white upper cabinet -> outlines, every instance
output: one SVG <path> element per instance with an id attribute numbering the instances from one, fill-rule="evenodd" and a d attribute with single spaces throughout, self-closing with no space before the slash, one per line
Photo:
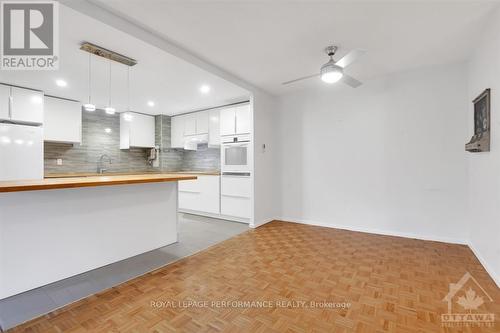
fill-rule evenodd
<path id="1" fill-rule="evenodd" d="M 184 136 L 189 136 L 201 134 L 208 134 L 208 111 L 202 111 L 198 112 L 187 114 L 180 117 L 184 117 Z"/>
<path id="2" fill-rule="evenodd" d="M 46 95 L 44 103 L 44 141 L 75 143 L 81 143 L 82 121 L 82 116 L 81 103 L 52 97 L 47 97 Z"/>
<path id="3" fill-rule="evenodd" d="M 198 134 L 196 132 L 196 114 L 192 113 L 190 114 L 185 115 L 182 117 L 185 117 L 184 122 L 184 136 L 194 135 Z"/>
<path id="4" fill-rule="evenodd" d="M 250 108 L 249 103 L 244 105 L 240 105 L 220 110 L 220 133 L 222 136 L 227 135 L 243 134 L 247 134 L 251 132 L 252 125 Z"/>
<path id="5" fill-rule="evenodd" d="M 10 120 L 9 112 L 10 86 L 0 85 L 0 120 Z"/>
<path id="6" fill-rule="evenodd" d="M 23 88 L 0 85 L 0 119 L 29 124 L 43 124 L 44 116 L 43 114 L 44 110 L 44 96 L 42 92 Z"/>
<path id="7" fill-rule="evenodd" d="M 251 127 L 252 129 L 251 122 L 252 124 L 251 117 L 250 106 L 251 105 L 247 104 L 245 105 L 237 106 L 235 107 L 236 127 L 236 134 L 247 134 L 251 132 Z"/>
<path id="8" fill-rule="evenodd" d="M 11 120 L 26 123 L 43 124 L 44 97 L 43 92 L 15 87 L 11 87 Z"/>
<path id="9" fill-rule="evenodd" d="M 171 118 L 171 148 L 183 148 L 184 146 L 184 129 L 185 117 L 183 116 L 176 116 Z"/>
<path id="10" fill-rule="evenodd" d="M 197 143 L 207 143 L 207 136 L 209 141 L 208 145 L 216 146 L 220 144 L 219 121 L 218 110 L 213 110 L 209 111 L 202 111 L 171 117 L 171 148 L 196 149 Z"/>
<path id="11" fill-rule="evenodd" d="M 209 130 L 209 112 L 207 111 L 200 111 L 202 112 L 198 112 L 194 113 L 194 114 L 196 118 L 196 134 L 208 134 Z"/>
<path id="12" fill-rule="evenodd" d="M 219 146 L 221 141 L 220 138 L 220 124 L 219 119 L 220 115 L 220 110 L 216 109 L 209 111 L 209 128 L 208 132 L 209 136 L 208 143 L 209 146 Z"/>
<path id="13" fill-rule="evenodd" d="M 155 117 L 132 112 L 128 112 L 120 114 L 120 149 L 129 149 L 130 147 L 153 148 L 155 147 Z"/>
<path id="14" fill-rule="evenodd" d="M 236 129 L 236 125 L 235 123 L 236 119 L 235 114 L 235 110 L 232 106 L 231 108 L 225 108 L 221 110 L 220 111 L 220 135 L 224 136 L 225 135 L 231 135 L 235 134 Z"/>

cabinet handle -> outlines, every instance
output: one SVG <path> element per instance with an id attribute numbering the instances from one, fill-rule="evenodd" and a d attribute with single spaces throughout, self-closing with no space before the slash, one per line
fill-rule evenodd
<path id="1" fill-rule="evenodd" d="M 10 120 L 12 117 L 13 101 L 13 97 L 11 96 L 9 96 L 9 104 L 8 109 L 9 107 L 8 115 Z"/>

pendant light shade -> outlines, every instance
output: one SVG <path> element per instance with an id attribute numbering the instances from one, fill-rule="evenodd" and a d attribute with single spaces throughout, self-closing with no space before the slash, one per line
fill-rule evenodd
<path id="1" fill-rule="evenodd" d="M 88 64 L 88 103 L 87 103 L 83 105 L 84 109 L 89 112 L 92 112 L 96 110 L 96 106 L 91 102 L 91 77 L 92 79 L 91 72 L 91 53 L 89 53 Z"/>
<path id="2" fill-rule="evenodd" d="M 104 109 L 106 113 L 111 115 L 115 114 L 115 110 L 116 111 L 114 107 L 112 107 L 111 100 L 111 77 L 112 75 L 111 68 L 112 64 L 110 59 L 109 62 L 109 95 L 108 104 Z"/>

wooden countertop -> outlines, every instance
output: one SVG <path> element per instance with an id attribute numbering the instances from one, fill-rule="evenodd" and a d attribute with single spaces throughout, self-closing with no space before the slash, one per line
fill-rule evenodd
<path id="1" fill-rule="evenodd" d="M 145 183 L 166 182 L 197 179 L 196 175 L 188 174 L 164 173 L 166 174 L 146 174 L 124 175 L 113 175 L 97 176 L 75 177 L 53 178 L 48 178 L 41 180 L 2 181 L 0 181 L 0 193 L 5 192 L 31 191 L 40 190 L 72 188 L 117 185 L 134 184 Z"/>
<path id="2" fill-rule="evenodd" d="M 49 178 L 56 178 L 85 177 L 104 176 L 97 173 L 81 172 L 79 173 L 51 173 L 45 174 L 44 178 L 48 179 Z M 144 172 L 107 172 L 103 175 L 108 176 L 122 176 L 127 175 L 125 176 L 134 175 L 158 175 L 165 174 L 165 172 L 151 171 L 151 172 L 148 171 Z M 179 174 L 180 175 L 211 175 L 218 176 L 222 173 L 219 171 L 214 171 L 176 171 L 168 172 L 168 174 L 175 175 Z"/>

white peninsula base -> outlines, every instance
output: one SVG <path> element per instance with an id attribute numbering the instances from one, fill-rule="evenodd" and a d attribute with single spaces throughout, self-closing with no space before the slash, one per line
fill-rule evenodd
<path id="1" fill-rule="evenodd" d="M 4 298 L 63 279 L 176 242 L 177 238 L 177 181 L 170 182 L 61 189 L 7 193 L 0 193 L 0 299 Z"/>

